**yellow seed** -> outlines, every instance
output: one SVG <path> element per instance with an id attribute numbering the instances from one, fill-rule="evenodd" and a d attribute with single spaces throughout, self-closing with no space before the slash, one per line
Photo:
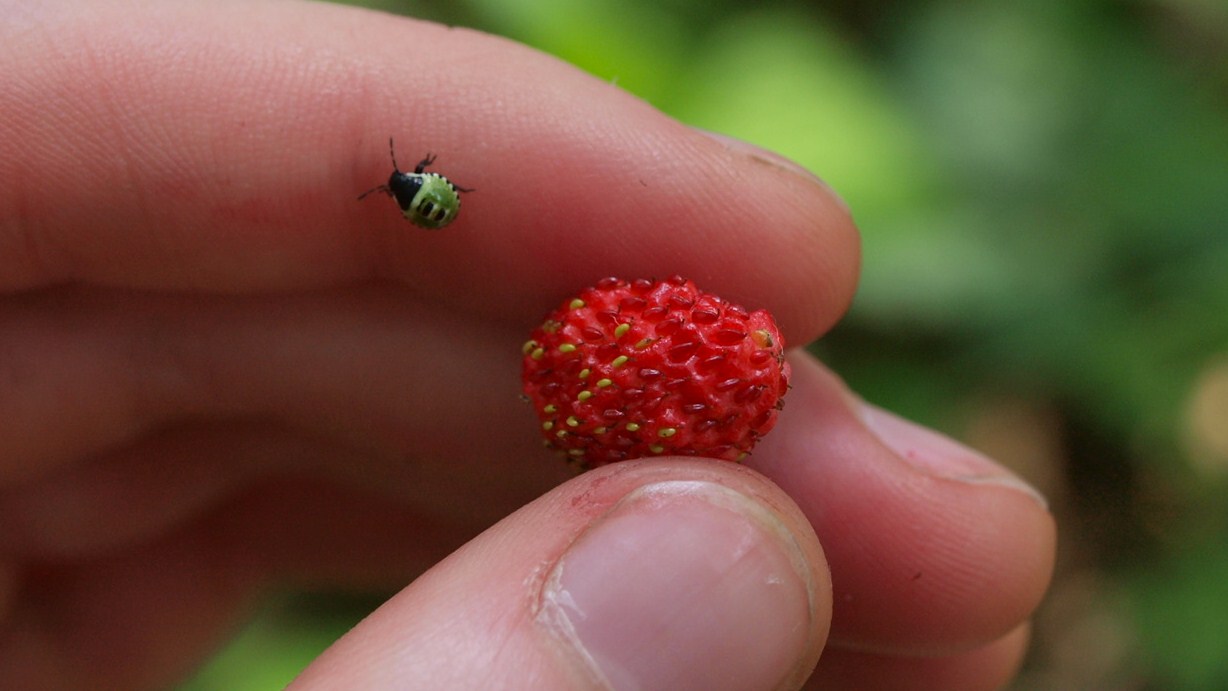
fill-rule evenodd
<path id="1" fill-rule="evenodd" d="M 635 344 L 634 347 L 641 350 L 648 347 L 654 341 L 650 338 L 645 338 Z"/>
<path id="2" fill-rule="evenodd" d="M 546 421 L 542 423 L 542 429 L 546 431 L 551 430 L 554 426 L 554 421 Z"/>
<path id="3" fill-rule="evenodd" d="M 768 348 L 774 346 L 774 340 L 771 335 L 767 330 L 760 329 L 752 332 L 751 336 L 753 341 L 759 346 L 764 348 Z"/>
<path id="4" fill-rule="evenodd" d="M 562 326 L 561 322 L 554 320 L 547 320 L 542 324 L 541 328 L 545 333 L 551 334 L 555 333 Z"/>
<path id="5" fill-rule="evenodd" d="M 568 431 L 564 429 L 560 429 L 556 431 L 555 436 L 561 439 L 568 435 Z"/>
<path id="6" fill-rule="evenodd" d="M 737 456 L 736 461 L 736 462 L 740 462 L 744 459 L 749 455 L 748 452 L 743 451 Z"/>
<path id="7" fill-rule="evenodd" d="M 607 432 L 607 428 L 605 426 L 601 426 L 594 429 L 592 433 L 598 435 L 603 434 Z"/>
<path id="8" fill-rule="evenodd" d="M 609 387 L 613 384 L 612 380 L 607 378 L 603 378 L 596 382 L 596 387 L 601 388 Z"/>
<path id="9" fill-rule="evenodd" d="M 583 456 L 586 452 L 582 449 L 570 449 L 568 452 L 569 455 L 576 457 Z"/>
<path id="10" fill-rule="evenodd" d="M 659 429 L 658 434 L 660 437 L 667 438 L 674 436 L 678 430 L 675 428 L 669 427 Z"/>
<path id="11" fill-rule="evenodd" d="M 531 352 L 530 357 L 534 360 L 541 360 L 544 355 L 544 349 L 541 347 L 537 347 Z"/>
<path id="12" fill-rule="evenodd" d="M 522 347 L 522 354 L 528 354 L 538 348 L 538 343 L 534 340 L 530 339 L 525 342 Z"/>
<path id="13" fill-rule="evenodd" d="M 569 303 L 569 309 L 578 309 L 583 308 L 586 304 L 582 299 L 576 298 Z"/>
<path id="14" fill-rule="evenodd" d="M 591 370 L 588 368 L 584 368 L 586 369 L 581 370 L 578 376 L 581 379 L 587 379 L 591 373 Z"/>
<path id="15" fill-rule="evenodd" d="M 661 453 L 664 451 L 664 447 L 661 445 L 654 445 L 649 445 L 649 449 L 654 453 Z"/>
<path id="16" fill-rule="evenodd" d="M 624 355 L 620 355 L 614 359 L 611 363 L 611 367 L 615 369 L 622 367 L 625 363 L 629 361 L 628 357 Z"/>
<path id="17" fill-rule="evenodd" d="M 581 390 L 577 395 L 577 400 L 582 402 L 587 400 L 593 396 L 593 392 L 586 390 Z"/>
<path id="18" fill-rule="evenodd" d="M 551 414 L 555 413 L 558 409 L 555 404 L 547 404 L 542 409 L 544 413 Z"/>
<path id="19" fill-rule="evenodd" d="M 571 353 L 576 351 L 577 349 L 576 345 L 569 343 L 563 343 L 558 346 L 558 350 L 563 353 Z"/>
<path id="20" fill-rule="evenodd" d="M 566 420 L 566 424 L 570 427 L 579 427 L 580 421 L 574 416 L 569 416 Z"/>
<path id="21" fill-rule="evenodd" d="M 617 326 L 614 331 L 614 336 L 616 339 L 621 337 L 627 333 L 630 329 L 631 325 L 627 323 L 624 323 Z"/>
<path id="22" fill-rule="evenodd" d="M 640 429 L 640 424 L 633 422 L 628 422 L 625 426 L 626 431 L 635 432 Z"/>

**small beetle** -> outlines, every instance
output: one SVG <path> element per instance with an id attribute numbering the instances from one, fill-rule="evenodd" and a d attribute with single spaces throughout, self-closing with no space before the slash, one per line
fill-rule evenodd
<path id="1" fill-rule="evenodd" d="M 459 192 L 471 192 L 475 190 L 456 186 L 443 175 L 425 172 L 425 168 L 434 162 L 435 157 L 429 154 L 416 165 L 412 174 L 400 170 L 396 162 L 393 140 L 390 136 L 389 146 L 394 169 L 387 183 L 373 188 L 358 197 L 360 201 L 373 192 L 383 192 L 394 198 L 406 219 L 421 227 L 431 229 L 441 229 L 453 221 L 459 212 L 460 204 Z"/>

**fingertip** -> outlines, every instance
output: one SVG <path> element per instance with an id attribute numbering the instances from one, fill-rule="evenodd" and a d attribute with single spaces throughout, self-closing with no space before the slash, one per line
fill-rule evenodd
<path id="1" fill-rule="evenodd" d="M 345 681 L 364 688 L 445 687 L 522 684 L 538 688 L 797 688 L 810 673 L 825 642 L 830 611 L 830 587 L 821 550 L 804 517 L 782 493 L 758 475 L 734 465 L 709 461 L 656 460 L 618 464 L 579 476 L 509 517 L 445 560 L 374 613 L 305 671 L 296 689 Z"/>
<path id="2" fill-rule="evenodd" d="M 813 570 L 781 522 L 758 504 L 728 487 L 701 480 L 673 480 L 644 485 L 628 494 L 585 531 L 563 555 L 547 580 L 539 619 L 602 684 L 614 688 L 774 688 L 794 672 L 808 648 L 815 608 Z"/>
<path id="3" fill-rule="evenodd" d="M 772 202 L 781 208 L 780 218 L 793 220 L 775 227 L 771 216 L 765 215 L 747 224 L 746 245 L 755 247 L 767 234 L 780 233 L 792 251 L 787 262 L 758 264 L 753 262 L 735 261 L 730 273 L 736 276 L 739 264 L 755 272 L 747 283 L 753 290 L 766 291 L 768 297 L 751 295 L 747 299 L 751 304 L 771 308 L 791 345 L 804 345 L 831 328 L 847 310 L 853 300 L 860 272 L 860 235 L 848 206 L 833 187 L 813 172 L 778 153 L 727 135 L 692 128 L 719 148 L 711 155 L 722 159 L 730 170 L 745 169 L 754 170 L 759 180 L 748 180 L 743 187 L 758 191 L 767 186 L 778 186 L 783 193 Z"/>
<path id="4" fill-rule="evenodd" d="M 868 427 L 858 399 L 812 357 L 799 355 L 793 359 L 793 387 L 777 428 L 759 445 L 749 461 L 794 497 L 813 523 L 831 565 L 836 589 L 832 639 L 846 646 L 879 653 L 944 654 L 977 647 L 1017 627 L 1037 607 L 1049 584 L 1055 557 L 1056 523 L 1033 494 L 1012 483 L 936 472 L 935 458 L 921 462 L 900 452 L 899 439 L 890 445 Z M 986 474 L 984 462 L 947 459 L 955 469 Z"/>

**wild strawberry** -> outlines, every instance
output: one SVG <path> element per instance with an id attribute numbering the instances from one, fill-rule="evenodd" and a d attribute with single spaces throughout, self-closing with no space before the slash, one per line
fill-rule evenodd
<path id="1" fill-rule="evenodd" d="M 664 454 L 695 455 L 733 461 L 741 459 L 775 424 L 788 384 L 789 366 L 783 359 L 783 343 L 775 322 L 765 310 L 751 312 L 698 289 L 691 281 L 676 276 L 666 281 L 604 279 L 551 312 L 523 346 L 523 387 L 539 417 L 547 446 L 561 451 L 580 467 L 594 467 L 621 460 Z"/>

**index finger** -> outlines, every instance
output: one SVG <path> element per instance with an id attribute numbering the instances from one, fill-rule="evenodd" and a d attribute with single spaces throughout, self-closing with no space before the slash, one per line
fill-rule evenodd
<path id="1" fill-rule="evenodd" d="M 478 314 L 517 322 L 535 318 L 563 295 L 608 274 L 632 277 L 686 274 L 708 289 L 752 307 L 771 306 L 792 342 L 807 341 L 838 318 L 851 296 L 857 270 L 857 237 L 848 213 L 832 193 L 797 169 L 701 135 L 614 87 L 537 52 L 488 35 L 321 3 L 201 4 L 120 3 L 23 6 L 8 23 L 2 57 L 8 83 L 0 95 L 0 148 L 13 153 L 0 161 L 0 290 L 17 292 L 66 281 L 161 289 L 237 292 L 311 289 L 374 279 L 400 281 L 427 298 Z M 410 161 L 429 151 L 439 157 L 434 167 L 475 192 L 465 195 L 459 219 L 444 231 L 425 231 L 405 223 L 395 205 L 379 197 L 356 203 L 356 195 L 388 179 L 388 136 Z"/>

